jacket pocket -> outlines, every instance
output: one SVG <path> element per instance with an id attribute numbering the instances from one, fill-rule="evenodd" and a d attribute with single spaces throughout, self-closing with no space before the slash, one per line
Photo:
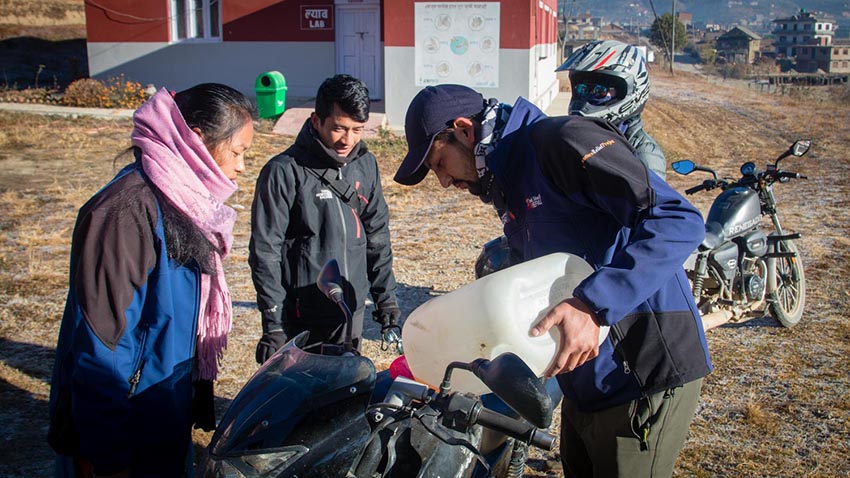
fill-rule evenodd
<path id="1" fill-rule="evenodd" d="M 688 330 L 694 327 L 694 317 L 690 311 L 670 312 L 649 312 L 636 313 L 626 317 L 613 327 L 614 346 L 624 363 L 624 367 L 635 376 L 644 394 L 650 394 L 682 385 L 691 379 L 689 371 L 693 371 L 705 362 L 698 336 L 695 330 Z"/>
<path id="2" fill-rule="evenodd" d="M 130 398 L 134 395 L 141 380 L 142 373 L 145 363 L 146 344 L 149 331 L 149 326 L 145 323 L 140 323 L 140 329 L 139 351 L 134 361 L 133 372 L 128 378 L 128 382 L 130 386 L 128 394 L 128 398 Z"/>

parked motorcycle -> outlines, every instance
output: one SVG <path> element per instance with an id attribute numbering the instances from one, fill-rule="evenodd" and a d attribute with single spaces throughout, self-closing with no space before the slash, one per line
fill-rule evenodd
<path id="1" fill-rule="evenodd" d="M 684 191 L 689 195 L 702 191 L 709 191 L 719 188 L 721 192 L 714 201 L 707 216 L 705 239 L 685 266 L 692 284 L 694 297 L 700 309 L 707 329 L 725 322 L 764 313 L 765 309 L 784 326 L 791 327 L 799 322 L 805 306 L 805 279 L 802 260 L 794 241 L 802 236 L 798 233 L 788 233 L 781 227 L 773 188 L 774 184 L 787 182 L 792 179 L 807 179 L 804 175 L 779 169 L 779 161 L 790 156 L 803 156 L 810 148 L 811 140 L 798 140 L 763 171 L 758 170 L 754 162 L 746 162 L 740 166 L 741 177 L 736 180 L 718 177 L 716 171 L 687 160 L 673 162 L 672 169 L 680 174 L 687 175 L 694 171 L 709 172 L 714 177 Z M 762 216 L 769 216 L 773 231 L 763 231 Z"/>
<path id="2" fill-rule="evenodd" d="M 224 415 L 208 447 L 208 454 L 197 475 L 206 478 L 325 477 L 462 477 L 521 476 L 524 457 L 518 461 L 511 446 L 516 442 L 551 450 L 556 438 L 542 430 L 551 424 L 553 405 L 544 385 L 518 356 L 508 352 L 491 360 L 481 359 L 449 363 L 438 391 L 405 376 L 392 377 L 388 371 L 377 373 L 371 360 L 358 354 L 352 345 L 350 327 L 341 349 L 331 355 L 320 355 L 301 350 L 308 339 L 308 332 L 296 336 L 259 368 L 235 398 Z M 473 373 L 511 409 L 499 411 L 486 407 L 480 396 L 452 391 L 452 373 Z M 340 307 L 349 322 L 352 316 L 343 299 L 339 269 L 335 260 L 327 263 L 317 282 L 321 290 Z"/>

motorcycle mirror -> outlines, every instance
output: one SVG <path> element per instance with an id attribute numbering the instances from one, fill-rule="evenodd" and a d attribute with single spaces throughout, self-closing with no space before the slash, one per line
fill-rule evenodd
<path id="1" fill-rule="evenodd" d="M 348 353 L 354 351 L 352 337 L 352 315 L 347 304 L 344 302 L 344 294 L 341 285 L 342 279 L 338 263 L 335 259 L 330 259 L 323 267 L 319 274 L 316 284 L 322 293 L 331 300 L 338 305 L 344 316 L 346 323 L 345 336 L 343 342 L 343 352 Z"/>
<path id="2" fill-rule="evenodd" d="M 687 175 L 695 170 L 695 165 L 693 161 L 689 160 L 681 160 L 672 163 L 672 169 L 676 172 L 683 175 Z"/>
<path id="3" fill-rule="evenodd" d="M 331 259 L 325 264 L 320 272 L 316 282 L 317 286 L 324 295 L 337 304 L 343 300 L 343 292 L 340 284 L 342 281 L 340 270 L 336 259 Z"/>
<path id="4" fill-rule="evenodd" d="M 547 428 L 551 423 L 553 411 L 552 401 L 541 379 L 537 377 L 524 361 L 516 355 L 508 352 L 502 354 L 491 360 L 477 359 L 471 365 L 471 371 L 491 390 L 510 407 L 531 423 L 540 428 Z"/>
<path id="5" fill-rule="evenodd" d="M 812 141 L 809 139 L 805 139 L 803 140 L 798 140 L 792 145 L 791 149 L 793 156 L 801 156 L 805 155 L 808 151 L 811 145 Z"/>
<path id="6" fill-rule="evenodd" d="M 803 156 L 808 150 L 811 144 L 811 140 L 806 139 L 795 141 L 788 150 L 778 157 L 775 161 L 774 165 L 777 166 L 781 160 L 789 156 Z"/>

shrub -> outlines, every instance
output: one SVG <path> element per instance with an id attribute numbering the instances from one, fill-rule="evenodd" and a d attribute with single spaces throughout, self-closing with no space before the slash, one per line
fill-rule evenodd
<path id="1" fill-rule="evenodd" d="M 130 109 L 137 109 L 146 99 L 146 95 L 144 89 L 140 83 L 132 81 L 125 80 L 123 74 L 118 77 L 110 78 L 107 85 L 110 97 L 112 101 L 112 107 Z"/>
<path id="2" fill-rule="evenodd" d="M 77 80 L 71 83 L 65 91 L 63 102 L 68 106 L 136 109 L 146 100 L 144 89 L 139 83 L 127 80 L 122 76 L 110 78 L 106 83 L 89 78 Z"/>
<path id="3" fill-rule="evenodd" d="M 107 108 L 111 107 L 111 102 L 109 90 L 102 82 L 88 78 L 84 78 L 71 83 L 65 91 L 63 99 L 63 103 L 69 106 L 88 107 L 96 107 Z"/>

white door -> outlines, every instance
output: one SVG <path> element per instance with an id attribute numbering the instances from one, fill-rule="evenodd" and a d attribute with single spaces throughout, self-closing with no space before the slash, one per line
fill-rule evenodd
<path id="1" fill-rule="evenodd" d="M 336 72 L 348 74 L 360 79 L 367 85 L 372 99 L 381 99 L 383 95 L 383 76 L 380 43 L 380 4 L 347 5 L 339 3 L 336 7 Z"/>

